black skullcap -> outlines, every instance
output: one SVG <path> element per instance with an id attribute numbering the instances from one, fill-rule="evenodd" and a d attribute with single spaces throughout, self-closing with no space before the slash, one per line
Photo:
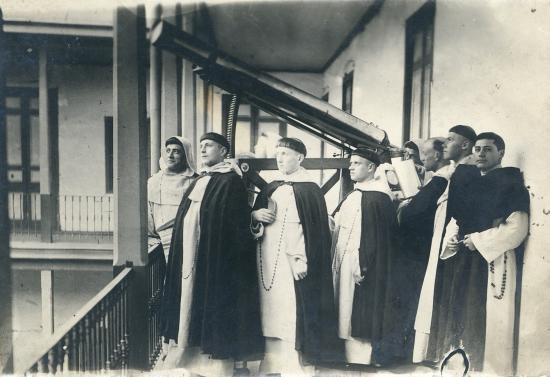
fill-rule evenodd
<path id="1" fill-rule="evenodd" d="M 165 147 L 171 144 L 175 144 L 181 146 L 184 150 L 184 147 L 182 143 L 178 138 L 173 136 L 173 137 L 168 138 L 165 143 Z"/>
<path id="2" fill-rule="evenodd" d="M 225 137 L 220 134 L 213 132 L 209 132 L 204 134 L 203 134 L 200 139 L 201 143 L 204 140 L 212 140 L 225 147 L 229 153 L 230 147 L 229 143 Z"/>
<path id="3" fill-rule="evenodd" d="M 284 137 L 280 139 L 279 139 L 276 146 L 279 147 L 285 147 L 293 150 L 304 155 L 304 157 L 306 156 L 307 152 L 307 151 L 306 147 L 302 141 L 296 138 L 292 138 Z"/>
<path id="4" fill-rule="evenodd" d="M 460 135 L 466 138 L 473 143 L 476 139 L 476 133 L 473 128 L 470 127 L 466 125 L 456 125 L 449 129 L 449 132 L 452 132 Z"/>
<path id="5" fill-rule="evenodd" d="M 366 159 L 373 163 L 377 166 L 379 166 L 381 162 L 380 160 L 380 156 L 375 152 L 365 147 L 358 147 L 358 148 L 353 151 L 352 151 L 351 155 L 356 155 Z"/>

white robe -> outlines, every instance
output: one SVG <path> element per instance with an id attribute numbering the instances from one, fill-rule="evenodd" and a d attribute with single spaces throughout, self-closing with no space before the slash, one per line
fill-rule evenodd
<path id="1" fill-rule="evenodd" d="M 517 271 L 515 250 L 527 236 L 529 226 L 527 213 L 518 211 L 511 214 L 504 221 L 496 220 L 493 228 L 480 232 L 471 233 L 471 237 L 473 244 L 487 262 L 494 264 L 494 274 L 488 265 L 485 349 L 483 368 L 483 372 L 501 375 L 510 375 L 513 371 L 513 358 L 514 344 L 513 340 L 515 312 L 516 275 Z M 452 218 L 446 229 L 444 246 L 451 237 L 458 234 L 458 226 Z M 501 293 L 501 282 L 505 270 L 507 274 L 506 286 L 503 298 L 498 298 Z M 443 247 L 441 259 L 451 258 L 455 255 Z M 506 254 L 506 263 L 504 262 Z"/>
<path id="2" fill-rule="evenodd" d="M 417 311 L 414 327 L 415 331 L 415 338 L 413 356 L 413 362 L 417 363 L 426 359 L 428 347 L 430 330 L 433 311 L 433 304 L 437 267 L 441 249 L 442 238 L 445 232 L 445 225 L 447 210 L 448 190 L 449 190 L 448 184 L 445 190 L 438 200 L 434 220 L 433 234 L 428 262 L 422 286 Z M 449 179 L 458 164 L 472 164 L 472 157 L 469 155 L 457 163 L 453 162 L 437 171 L 440 175 L 444 169 L 449 171 L 445 174 Z"/>
<path id="3" fill-rule="evenodd" d="M 257 245 L 257 263 L 260 293 L 262 329 L 263 334 L 266 338 L 266 353 L 261 368 L 261 373 L 308 374 L 301 363 L 299 353 L 295 350 L 296 330 L 296 300 L 293 274 L 291 268 L 291 258 L 297 258 L 307 263 L 303 230 L 298 214 L 293 188 L 289 185 L 282 185 L 273 192 L 270 198 L 275 204 L 276 220 L 269 225 L 257 224 L 252 224 L 251 229 L 253 234 L 259 241 Z M 293 182 L 312 182 L 311 178 L 305 169 L 301 168 L 290 175 L 280 175 L 275 179 Z"/>
<path id="4" fill-rule="evenodd" d="M 359 249 L 361 240 L 362 212 L 361 202 L 363 194 L 359 191 L 353 191 L 342 204 L 334 219 L 334 227 L 332 245 L 333 264 L 332 262 L 333 281 L 338 317 L 338 336 L 345 341 L 345 352 L 347 362 L 357 364 L 371 364 L 372 346 L 369 341 L 352 337 L 351 332 L 351 320 L 353 308 L 353 301 L 356 282 L 355 278 L 360 279 L 361 271 L 359 260 Z M 361 183 L 356 183 L 355 188 L 367 191 L 380 191 L 389 195 L 387 191 L 382 189 L 377 181 L 368 181 Z"/>
<path id="5" fill-rule="evenodd" d="M 506 219 L 495 220 L 494 227 L 484 231 L 472 233 L 471 238 L 476 248 L 487 262 L 494 264 L 494 273 L 491 273 L 489 264 L 488 271 L 486 313 L 486 328 L 483 372 L 501 375 L 509 375 L 513 373 L 514 330 L 515 310 L 516 277 L 517 271 L 515 250 L 527 236 L 529 227 L 528 214 L 524 212 L 514 212 Z M 434 244 L 432 241 L 432 249 L 424 283 L 428 291 L 427 295 L 431 302 L 422 307 L 423 313 L 420 306 L 417 313 L 415 346 L 413 362 L 418 362 L 425 359 L 428 343 L 432 314 L 435 279 L 435 269 L 432 276 L 428 277 Z M 437 246 L 439 256 L 436 260 L 434 270 L 437 266 L 437 259 L 447 259 L 455 256 L 446 247 L 447 242 L 454 236 L 458 235 L 459 230 L 455 220 L 451 219 L 445 230 L 440 254 Z M 503 298 L 499 298 L 502 278 L 505 269 L 507 273 L 506 287 Z M 438 234 L 440 240 L 443 234 L 434 232 L 434 240 Z M 421 299 L 425 288 L 423 284 Z M 425 331 L 420 333 L 421 328 Z M 506 265 L 504 262 L 506 254 Z"/>
<path id="6" fill-rule="evenodd" d="M 183 249 L 180 314 L 177 344 L 171 343 L 165 361 L 157 369 L 164 369 L 185 368 L 193 373 L 205 376 L 231 376 L 233 372 L 233 360 L 227 359 L 222 360 L 210 358 L 207 354 L 202 354 L 199 347 L 187 347 L 194 283 L 196 254 L 198 250 L 200 235 L 200 210 L 205 191 L 211 177 L 207 175 L 199 178 L 188 198 L 191 202 L 184 219 L 182 227 L 183 231 Z M 230 170 L 225 163 L 220 163 L 209 170 L 224 172 Z"/>

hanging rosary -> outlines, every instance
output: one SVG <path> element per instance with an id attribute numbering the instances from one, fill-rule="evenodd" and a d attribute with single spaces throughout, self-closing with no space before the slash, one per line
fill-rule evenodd
<path id="1" fill-rule="evenodd" d="M 280 255 L 282 239 L 283 239 L 286 222 L 287 215 L 290 204 L 285 208 L 282 227 L 281 225 L 281 230 L 279 238 L 278 247 L 273 274 L 270 282 L 269 287 L 266 287 L 263 270 L 262 247 L 261 248 L 262 242 L 261 240 L 258 245 L 259 247 L 260 267 L 260 271 L 261 279 L 264 290 L 269 291 L 273 288 L 275 278 L 277 270 Z M 293 195 L 293 191 L 291 191 L 292 197 Z"/>
<path id="2" fill-rule="evenodd" d="M 501 285 L 500 290 L 500 294 L 498 295 L 492 294 L 495 299 L 501 300 L 504 296 L 506 286 L 507 276 L 507 257 L 508 259 L 507 253 L 504 253 L 504 271 L 502 277 Z M 491 274 L 491 286 L 495 291 L 496 286 L 494 282 L 495 269 L 494 266 L 494 261 L 490 262 L 489 267 Z"/>
<path id="3" fill-rule="evenodd" d="M 195 244 L 193 248 L 195 250 L 195 254 L 193 259 L 193 263 L 191 267 L 191 269 L 188 275 L 187 276 L 183 276 L 183 266 L 182 269 L 182 275 L 184 280 L 187 280 L 193 273 L 195 269 L 198 256 L 199 252 L 198 251 L 198 247 L 200 240 L 199 241 L 200 233 L 200 229 L 197 225 L 196 227 L 195 234 Z"/>

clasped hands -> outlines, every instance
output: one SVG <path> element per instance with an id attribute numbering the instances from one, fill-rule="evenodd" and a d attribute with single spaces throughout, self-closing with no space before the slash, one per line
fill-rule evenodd
<path id="1" fill-rule="evenodd" d="M 470 251 L 474 251 L 477 249 L 476 248 L 473 242 L 470 234 L 466 235 L 465 235 L 462 241 L 459 241 L 456 235 L 452 237 L 451 238 L 447 243 L 446 248 L 450 251 L 455 253 L 458 252 L 459 247 L 460 243 L 463 243 L 465 247 L 469 249 Z"/>

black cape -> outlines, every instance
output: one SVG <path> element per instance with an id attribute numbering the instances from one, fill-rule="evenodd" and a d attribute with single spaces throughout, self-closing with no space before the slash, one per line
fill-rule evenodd
<path id="1" fill-rule="evenodd" d="M 413 197 L 409 203 L 400 210 L 399 223 L 400 247 L 396 269 L 400 272 L 395 274 L 397 287 L 399 287 L 399 296 L 402 309 L 399 322 L 404 343 L 404 351 L 408 360 L 412 362 L 412 353 L 414 345 L 414 327 L 420 294 L 429 258 L 433 233 L 434 221 L 438 200 L 444 192 L 448 183 L 446 178 L 435 176 Z"/>
<path id="2" fill-rule="evenodd" d="M 188 343 L 190 347 L 199 346 L 202 352 L 218 359 L 231 358 L 238 360 L 258 359 L 263 351 L 264 341 L 261 331 L 258 283 L 254 244 L 249 230 L 250 210 L 247 200 L 247 192 L 241 179 L 235 172 L 229 173 L 213 173 L 205 191 L 200 210 L 200 237 L 194 271 L 195 276 Z M 182 225 L 191 202 L 188 197 L 200 176 L 184 194 L 175 219 L 161 307 L 161 334 L 167 338 L 177 340 L 179 327 L 182 269 L 182 257 L 185 250 L 182 250 Z"/>
<path id="3" fill-rule="evenodd" d="M 471 364 L 474 370 L 481 370 L 483 366 L 486 326 L 486 302 L 488 271 L 488 263 L 477 250 L 472 252 L 462 245 L 457 254 L 446 260 L 439 260 L 434 297 L 434 304 L 428 352 L 428 357 L 434 360 L 440 360 L 448 350 L 462 344 L 471 358 Z M 459 239 L 470 233 L 483 231 L 492 228 L 496 219 L 505 219 L 514 212 L 519 211 L 529 213 L 529 195 L 524 185 L 522 173 L 516 168 L 498 168 L 482 176 L 477 166 L 459 165 L 450 181 L 447 217 L 456 219 L 459 230 Z"/>
<path id="4" fill-rule="evenodd" d="M 299 281 L 294 281 L 296 300 L 296 347 L 309 362 L 343 362 L 343 344 L 338 338 L 331 270 L 331 241 L 326 204 L 322 191 L 317 184 L 310 182 L 291 182 L 273 181 L 266 186 L 258 196 L 253 209 L 268 208 L 268 199 L 277 188 L 284 184 L 290 184 L 293 188 L 299 218 L 303 229 L 308 269 L 306 277 Z"/>
<path id="5" fill-rule="evenodd" d="M 403 305 L 400 299 L 395 273 L 397 267 L 398 237 L 398 227 L 394 205 L 387 194 L 377 191 L 361 191 L 362 195 L 361 202 L 362 211 L 361 226 L 361 238 L 359 252 L 359 261 L 364 280 L 355 287 L 351 324 L 351 336 L 367 340 L 372 343 L 374 360 L 379 364 L 388 364 L 404 357 L 404 341 L 399 324 L 399 318 Z M 336 208 L 336 213 L 345 199 Z"/>

